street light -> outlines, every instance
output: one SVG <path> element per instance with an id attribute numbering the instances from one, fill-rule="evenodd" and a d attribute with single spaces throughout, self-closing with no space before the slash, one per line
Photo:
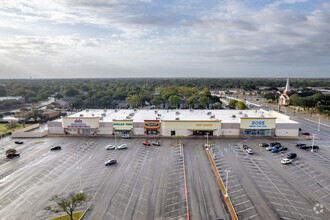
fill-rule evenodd
<path id="1" fill-rule="evenodd" d="M 228 181 L 228 172 L 229 174 L 230 170 L 225 170 L 226 174 L 226 184 L 225 188 L 226 192 L 225 197 L 228 197 L 227 189 Z"/>
<path id="2" fill-rule="evenodd" d="M 80 187 L 80 193 L 84 193 L 83 192 L 81 181 L 81 171 L 82 167 L 77 167 L 77 168 L 79 171 Z"/>
<path id="3" fill-rule="evenodd" d="M 314 143 L 315 137 L 316 134 L 311 135 L 313 136 L 312 143 L 312 147 L 311 152 L 313 152 Z"/>
<path id="4" fill-rule="evenodd" d="M 208 131 L 206 134 L 207 140 L 207 146 L 206 144 L 207 148 L 209 146 L 208 143 L 208 133 L 209 135 Z"/>
<path id="5" fill-rule="evenodd" d="M 320 119 L 319 117 L 318 130 L 319 132 L 320 130 Z"/>

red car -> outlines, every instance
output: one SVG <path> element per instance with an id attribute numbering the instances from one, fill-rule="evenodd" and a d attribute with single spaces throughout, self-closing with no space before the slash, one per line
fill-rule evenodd
<path id="1" fill-rule="evenodd" d="M 150 146 L 151 144 L 147 141 L 142 142 L 143 145 Z"/>
<path id="2" fill-rule="evenodd" d="M 12 153 L 14 154 L 7 154 L 7 158 L 11 158 L 20 157 L 20 154 Z"/>
<path id="3" fill-rule="evenodd" d="M 310 133 L 308 132 L 304 132 L 301 134 L 306 135 L 310 135 Z"/>

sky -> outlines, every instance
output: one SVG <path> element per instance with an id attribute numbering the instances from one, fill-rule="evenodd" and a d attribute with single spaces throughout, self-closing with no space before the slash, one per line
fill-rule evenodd
<path id="1" fill-rule="evenodd" d="M 330 77 L 330 0 L 182 0 L 14 0 L 0 0 L 0 78 L 122 78 L 155 77 L 266 77 L 274 78 L 284 77 L 301 78 Z"/>

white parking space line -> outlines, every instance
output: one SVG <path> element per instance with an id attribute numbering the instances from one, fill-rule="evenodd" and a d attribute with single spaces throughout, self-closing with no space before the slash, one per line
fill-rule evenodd
<path id="1" fill-rule="evenodd" d="M 247 196 L 247 194 L 243 194 L 243 195 L 238 196 L 234 198 L 233 196 L 232 199 L 233 200 L 237 200 L 235 199 L 241 198 L 245 196 Z M 230 192 L 229 193 L 230 195 Z"/>
<path id="2" fill-rule="evenodd" d="M 258 214 L 254 214 L 256 215 L 253 215 L 243 219 L 244 220 L 246 220 L 254 218 L 254 217 L 258 216 Z"/>
<path id="3" fill-rule="evenodd" d="M 235 204 L 235 206 L 238 206 L 244 204 L 248 202 L 250 202 L 250 200 L 246 200 L 246 201 Z"/>
<path id="4" fill-rule="evenodd" d="M 169 220 L 180 219 L 178 218 L 182 219 L 182 217 L 187 216 L 187 214 L 183 214 L 172 218 L 167 218 L 167 220 Z"/>
<path id="5" fill-rule="evenodd" d="M 253 209 L 255 207 L 252 207 L 242 210 L 236 212 L 237 214 L 243 212 L 247 211 L 248 210 Z"/>

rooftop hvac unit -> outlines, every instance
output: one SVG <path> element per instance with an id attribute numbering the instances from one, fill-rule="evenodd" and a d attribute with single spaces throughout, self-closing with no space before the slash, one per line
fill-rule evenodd
<path id="1" fill-rule="evenodd" d="M 101 116 L 105 117 L 107 115 L 104 113 L 102 113 Z"/>
<path id="2" fill-rule="evenodd" d="M 236 115 L 231 115 L 231 118 L 236 118 Z"/>
<path id="3" fill-rule="evenodd" d="M 190 112 L 193 112 L 193 109 L 190 109 Z"/>
<path id="4" fill-rule="evenodd" d="M 211 115 L 213 113 L 211 112 L 207 112 L 207 115 Z"/>
<path id="5" fill-rule="evenodd" d="M 94 114 L 91 115 L 94 116 Z"/>
<path id="6" fill-rule="evenodd" d="M 83 114 L 80 114 L 80 117 L 83 117 Z"/>
<path id="7" fill-rule="evenodd" d="M 240 110 L 239 113 L 239 114 L 243 114 Z"/>
<path id="8" fill-rule="evenodd" d="M 161 115 L 162 114 L 158 114 L 156 115 L 160 117 Z"/>
<path id="9" fill-rule="evenodd" d="M 244 117 L 248 117 L 248 115 L 246 114 L 244 114 Z"/>
<path id="10" fill-rule="evenodd" d="M 100 120 L 103 120 L 103 117 L 100 117 Z"/>
<path id="11" fill-rule="evenodd" d="M 115 112 L 118 112 L 117 108 L 116 110 L 115 108 Z"/>
<path id="12" fill-rule="evenodd" d="M 176 118 L 174 119 L 176 120 L 180 120 L 180 118 L 178 117 Z"/>
<path id="13" fill-rule="evenodd" d="M 134 116 L 134 113 L 130 113 L 129 116 Z"/>
<path id="14" fill-rule="evenodd" d="M 211 115 L 210 117 L 211 119 L 216 117 L 214 116 L 216 115 Z"/>
<path id="15" fill-rule="evenodd" d="M 177 115 L 178 115 L 181 113 L 179 112 L 174 113 Z"/>
<path id="16" fill-rule="evenodd" d="M 86 109 L 86 112 L 89 112 L 89 109 Z"/>
<path id="17" fill-rule="evenodd" d="M 156 115 L 158 112 L 156 109 L 155 111 L 154 111 Z"/>
<path id="18" fill-rule="evenodd" d="M 104 109 L 104 112 L 107 112 L 107 109 Z"/>
<path id="19" fill-rule="evenodd" d="M 131 117 L 129 116 L 127 116 L 126 119 L 131 119 Z"/>
<path id="20" fill-rule="evenodd" d="M 135 108 L 134 111 L 135 112 L 138 110 Z"/>
<path id="21" fill-rule="evenodd" d="M 156 117 L 156 120 L 160 120 L 160 118 L 158 117 Z"/>

